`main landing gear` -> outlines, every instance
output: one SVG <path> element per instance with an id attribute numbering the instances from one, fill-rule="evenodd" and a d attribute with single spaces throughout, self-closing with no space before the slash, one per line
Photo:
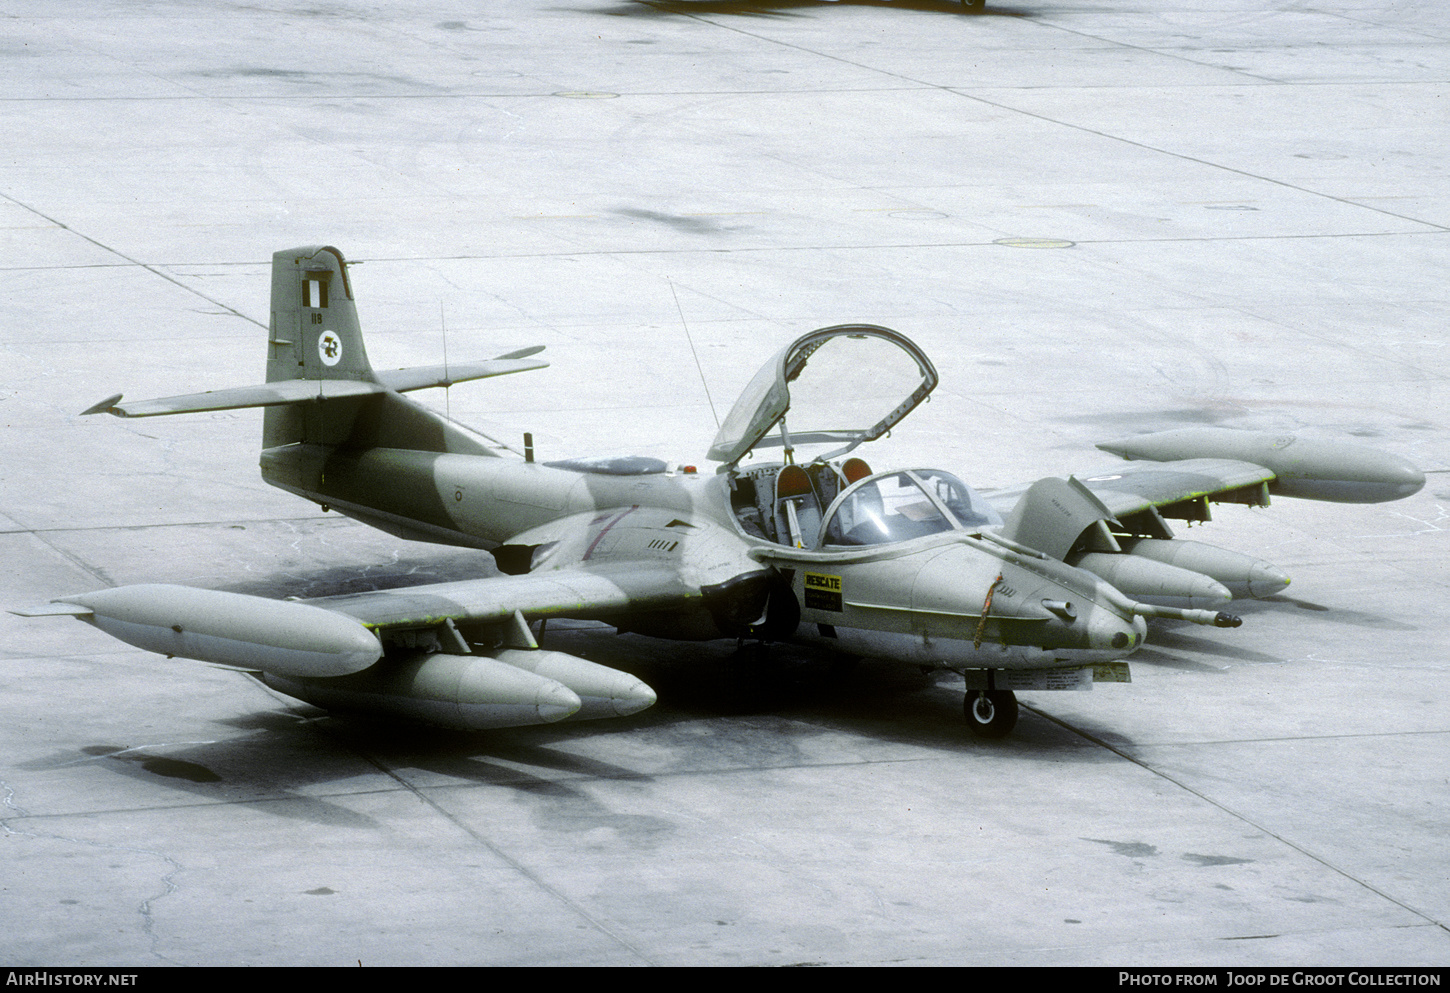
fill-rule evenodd
<path id="1" fill-rule="evenodd" d="M 981 738 L 994 739 L 1006 736 L 1014 728 L 1018 718 L 1018 705 L 1015 693 L 1009 690 L 973 690 L 967 692 L 964 699 L 964 712 L 967 723 L 973 734 Z"/>

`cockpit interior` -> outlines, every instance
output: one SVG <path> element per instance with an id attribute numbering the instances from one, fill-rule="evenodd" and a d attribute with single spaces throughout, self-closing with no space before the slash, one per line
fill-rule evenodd
<path id="1" fill-rule="evenodd" d="M 894 543 L 953 530 L 977 531 L 1002 527 L 1001 516 L 967 485 L 951 474 L 935 469 L 915 469 L 873 475 L 863 459 L 853 457 L 841 462 L 814 462 L 805 466 L 774 463 L 742 471 L 732 477 L 731 502 L 736 519 L 747 534 L 782 545 L 807 549 L 844 548 Z"/>

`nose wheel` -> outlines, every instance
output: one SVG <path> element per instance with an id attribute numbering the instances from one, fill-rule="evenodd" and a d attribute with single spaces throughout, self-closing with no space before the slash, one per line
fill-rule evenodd
<path id="1" fill-rule="evenodd" d="M 992 690 L 980 691 L 974 690 L 966 693 L 964 700 L 964 712 L 968 726 L 974 735 L 984 738 L 994 739 L 1003 737 L 1012 731 L 1018 719 L 1018 705 L 1014 691 Z"/>

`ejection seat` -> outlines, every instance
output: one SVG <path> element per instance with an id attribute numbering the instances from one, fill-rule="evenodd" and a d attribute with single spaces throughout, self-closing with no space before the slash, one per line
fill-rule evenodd
<path id="1" fill-rule="evenodd" d="M 773 517 L 778 543 L 798 548 L 807 547 L 807 542 L 813 544 L 820 528 L 822 509 L 809 476 L 799 465 L 790 464 L 782 467 L 777 475 L 773 505 Z"/>
<path id="2" fill-rule="evenodd" d="M 776 540 L 781 544 L 801 548 L 813 546 L 818 535 L 825 506 L 847 486 L 872 474 L 869 465 L 859 458 L 851 458 L 838 468 L 830 463 L 812 465 L 809 471 L 793 464 L 784 466 L 777 472 L 771 519 L 775 529 Z"/>
<path id="3" fill-rule="evenodd" d="M 847 486 L 871 475 L 871 468 L 864 460 L 858 457 L 853 457 L 846 460 L 841 467 L 841 474 Z"/>

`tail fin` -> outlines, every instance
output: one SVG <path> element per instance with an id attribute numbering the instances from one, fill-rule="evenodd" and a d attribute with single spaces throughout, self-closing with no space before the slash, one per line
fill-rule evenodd
<path id="1" fill-rule="evenodd" d="M 366 355 L 346 264 L 340 251 L 330 246 L 314 246 L 275 252 L 272 267 L 270 346 L 266 378 L 268 382 L 298 379 L 326 379 L 375 380 Z"/>
<path id="2" fill-rule="evenodd" d="M 266 381 L 270 383 L 292 380 L 328 380 L 375 381 L 365 350 L 346 263 L 339 249 L 328 246 L 311 246 L 274 252 L 272 265 L 271 314 Z M 335 399 L 324 404 L 269 406 L 264 415 L 263 450 L 301 442 L 336 444 L 349 437 L 364 403 L 364 398 Z"/>

